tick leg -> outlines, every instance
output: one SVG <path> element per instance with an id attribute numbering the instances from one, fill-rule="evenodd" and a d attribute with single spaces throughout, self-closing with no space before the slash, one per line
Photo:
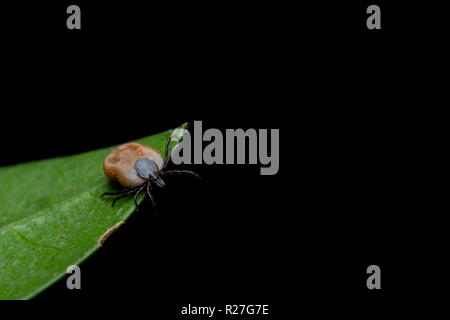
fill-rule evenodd
<path id="1" fill-rule="evenodd" d="M 166 142 L 165 147 L 164 159 L 164 163 L 163 167 L 164 169 L 167 165 L 170 159 L 169 152 L 168 153 L 170 143 L 172 138 L 171 135 Z"/>
<path id="2" fill-rule="evenodd" d="M 138 189 L 134 197 L 134 201 L 136 209 L 136 211 L 139 211 L 138 208 L 137 198 L 138 196 L 144 188 L 145 186 L 145 184 L 140 187 L 138 187 Z"/>
<path id="3" fill-rule="evenodd" d="M 125 197 L 126 197 L 135 191 L 137 189 L 130 189 L 132 190 L 125 191 L 121 196 L 117 197 L 113 200 L 112 206 L 114 206 L 117 200 L 121 199 Z"/>
<path id="4" fill-rule="evenodd" d="M 151 186 L 149 182 L 147 185 L 147 194 L 149 197 L 152 203 L 153 207 L 156 207 L 156 205 L 152 196 L 151 191 Z"/>
<path id="5" fill-rule="evenodd" d="M 147 186 L 147 194 L 152 202 L 153 206 L 155 209 L 154 208 L 154 213 L 157 218 L 160 218 L 160 216 L 157 210 L 156 209 L 156 205 L 154 201 L 153 197 L 151 193 L 151 186 L 150 182 Z"/>
<path id="6" fill-rule="evenodd" d="M 101 197 L 105 196 L 106 195 L 116 195 L 123 194 L 129 191 L 129 189 L 125 189 L 117 192 L 106 192 L 101 195 Z"/>
<path id="7" fill-rule="evenodd" d="M 120 196 L 115 198 L 112 203 L 112 208 L 115 204 L 117 200 L 118 202 L 118 200 L 123 198 L 127 196 L 128 196 L 128 194 L 124 194 Z"/>
<path id="8" fill-rule="evenodd" d="M 165 171 L 160 174 L 163 175 L 188 175 L 194 177 L 198 179 L 201 179 L 201 177 L 197 174 L 191 171 L 187 170 L 172 170 L 168 171 Z"/>

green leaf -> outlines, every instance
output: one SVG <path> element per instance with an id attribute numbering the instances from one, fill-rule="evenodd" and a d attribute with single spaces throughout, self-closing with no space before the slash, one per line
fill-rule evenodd
<path id="1" fill-rule="evenodd" d="M 67 267 L 71 265 L 78 265 L 99 248 L 98 242 L 108 229 L 127 219 L 136 208 L 131 196 L 118 201 L 113 208 L 111 197 L 99 198 L 102 193 L 118 190 L 104 174 L 102 168 L 103 159 L 115 146 L 107 148 L 72 156 L 32 162 L 0 168 L 0 299 L 29 299 L 45 289 L 65 275 Z M 163 154 L 164 145 L 172 131 L 168 131 L 136 141 L 154 148 Z M 143 199 L 141 195 L 139 202 Z"/>

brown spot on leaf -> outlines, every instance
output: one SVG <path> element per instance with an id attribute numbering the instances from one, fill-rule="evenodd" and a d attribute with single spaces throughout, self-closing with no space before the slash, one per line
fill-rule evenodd
<path id="1" fill-rule="evenodd" d="M 119 221 L 118 223 L 110 228 L 99 238 L 98 242 L 98 246 L 101 247 L 106 240 L 126 222 L 122 221 Z"/>

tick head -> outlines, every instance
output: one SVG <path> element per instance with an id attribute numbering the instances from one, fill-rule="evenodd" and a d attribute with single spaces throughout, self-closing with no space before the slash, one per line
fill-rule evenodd
<path id="1" fill-rule="evenodd" d="M 164 181 L 161 176 L 161 175 L 158 174 L 153 177 L 153 180 L 158 187 L 164 188 L 166 186 Z"/>

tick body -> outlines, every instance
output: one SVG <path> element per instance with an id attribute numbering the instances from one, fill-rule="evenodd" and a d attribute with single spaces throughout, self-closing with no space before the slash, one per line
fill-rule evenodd
<path id="1" fill-rule="evenodd" d="M 167 166 L 169 162 L 170 158 L 168 151 L 171 138 L 166 141 L 164 159 L 158 152 L 152 148 L 139 143 L 127 143 L 116 148 L 109 153 L 104 160 L 103 165 L 103 171 L 111 180 L 116 181 L 124 188 L 122 191 L 102 194 L 102 197 L 106 195 L 119 195 L 114 200 L 112 204 L 114 206 L 115 202 L 120 199 L 133 194 L 135 203 L 137 210 L 137 197 L 142 192 L 146 192 L 152 202 L 153 206 L 156 206 L 152 194 L 152 187 L 156 186 L 161 188 L 165 187 L 164 177 L 171 175 L 189 175 L 197 178 L 201 178 L 196 173 L 186 170 L 167 170 Z"/>

